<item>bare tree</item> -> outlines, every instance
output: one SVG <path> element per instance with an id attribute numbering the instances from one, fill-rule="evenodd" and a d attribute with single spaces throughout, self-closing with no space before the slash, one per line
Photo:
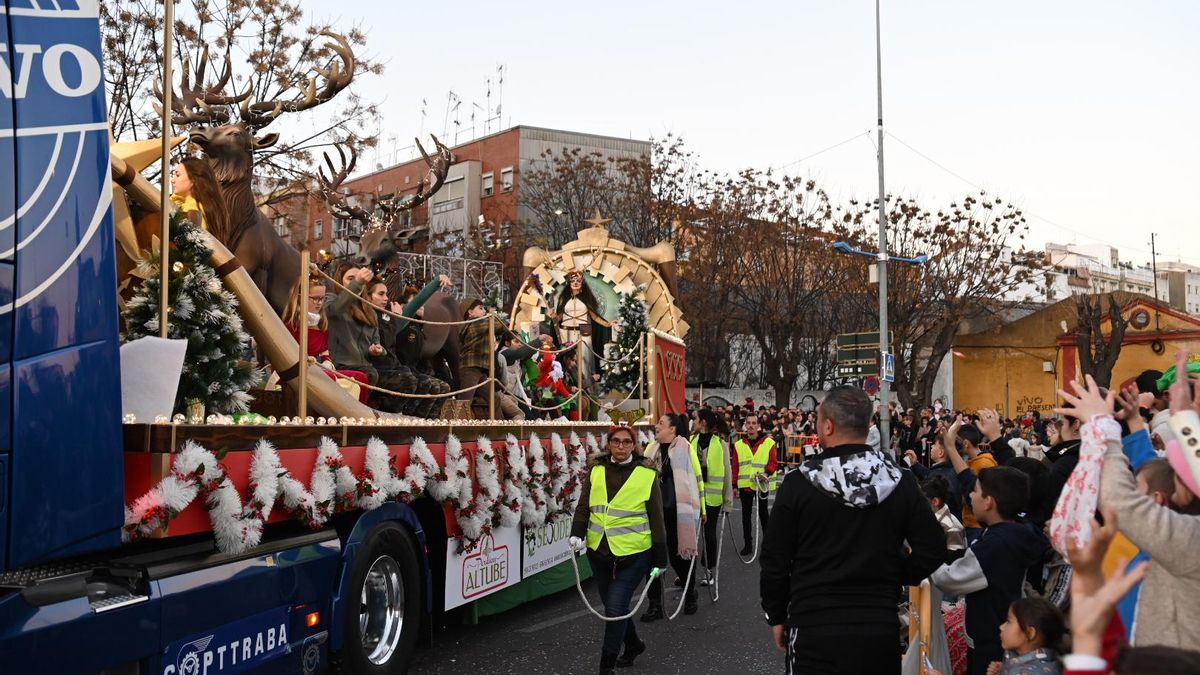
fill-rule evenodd
<path id="1" fill-rule="evenodd" d="M 575 238 L 576 230 L 599 209 L 604 216 L 613 220 L 609 228 L 615 237 L 637 246 L 649 246 L 661 241 L 675 239 L 676 229 L 705 185 L 692 153 L 685 149 L 682 139 L 670 135 L 654 143 L 651 157 L 608 157 L 597 151 L 587 152 L 579 148 L 562 148 L 558 152 L 546 151 L 521 177 L 521 202 L 533 216 L 521 223 L 521 231 L 530 243 L 554 249 Z"/>
<path id="2" fill-rule="evenodd" d="M 1076 302 L 1078 322 L 1076 337 L 1082 375 L 1091 375 L 1099 386 L 1106 387 L 1110 386 L 1113 369 L 1119 357 L 1128 322 L 1122 315 L 1120 307 L 1111 293 L 1106 295 L 1111 328 L 1108 337 L 1103 334 L 1102 323 L 1106 315 L 1103 310 L 1104 299 L 1100 296 L 1078 295 Z"/>
<path id="3" fill-rule="evenodd" d="M 1019 208 L 982 192 L 951 204 L 948 209 L 930 212 L 913 199 L 888 198 L 889 253 L 904 258 L 928 257 L 928 262 L 920 266 L 889 264 L 889 325 L 893 338 L 890 351 L 896 355 L 895 389 L 903 406 L 923 405 L 931 400 L 934 382 L 941 364 L 966 320 L 998 316 L 998 309 L 1029 281 L 1039 262 L 1039 254 L 1025 250 L 1022 243 L 1029 226 Z M 862 205 L 852 201 L 837 226 L 838 234 L 865 249 L 876 249 L 878 201 Z M 876 310 L 877 292 L 874 287 L 862 285 L 845 296 L 848 302 L 858 301 L 860 313 L 869 315 Z"/>
<path id="4" fill-rule="evenodd" d="M 336 57 L 320 34 L 334 30 L 332 25 L 307 22 L 298 2 L 283 0 L 188 0 L 177 7 L 175 31 L 176 74 L 208 69 L 220 73 L 232 92 L 252 102 L 301 100 L 310 84 L 308 73 L 324 71 Z M 135 140 L 161 136 L 160 116 L 154 110 L 154 85 L 161 80 L 163 22 L 159 0 L 107 0 L 101 4 L 106 86 L 109 100 L 109 117 L 117 140 Z M 340 107 L 320 114 L 294 139 L 258 153 L 256 163 L 263 193 L 277 200 L 288 200 L 291 187 L 305 185 L 312 179 L 313 151 L 337 141 L 360 150 L 376 143 L 368 131 L 378 117 L 375 105 L 362 100 L 351 90 L 338 99 Z M 382 73 L 382 64 L 360 56 L 355 60 L 355 74 Z M 353 47 L 365 45 L 365 34 L 355 27 L 344 34 Z M 233 71 L 225 74 L 221 64 L 234 64 Z"/>

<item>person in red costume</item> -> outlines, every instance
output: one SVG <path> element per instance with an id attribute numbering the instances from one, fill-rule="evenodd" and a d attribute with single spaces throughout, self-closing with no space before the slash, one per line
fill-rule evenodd
<path id="1" fill-rule="evenodd" d="M 328 321 L 325 311 L 325 301 L 327 290 L 321 277 L 315 274 L 310 276 L 308 294 L 305 306 L 302 310 L 299 300 L 299 280 L 293 289 L 282 317 L 286 327 L 293 337 L 299 341 L 298 325 L 308 325 L 308 339 L 307 348 L 308 356 L 329 371 L 334 371 L 332 362 L 328 350 Z M 335 372 L 363 384 L 368 383 L 368 376 L 361 371 L 349 370 L 337 370 L 327 374 L 332 378 L 337 379 Z M 365 387 L 358 387 L 358 395 L 360 402 L 366 404 L 369 392 Z"/>

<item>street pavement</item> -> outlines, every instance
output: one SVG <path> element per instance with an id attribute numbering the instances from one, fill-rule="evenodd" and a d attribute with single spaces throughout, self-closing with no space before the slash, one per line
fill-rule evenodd
<path id="1" fill-rule="evenodd" d="M 501 614 L 481 619 L 478 625 L 452 627 L 435 633 L 433 646 L 419 649 L 410 671 L 417 674 L 501 673 L 575 674 L 597 672 L 603 625 L 582 606 L 577 590 L 573 587 Z M 648 651 L 637 658 L 634 667 L 618 670 L 627 675 L 642 673 L 780 673 L 783 669 L 783 655 L 774 646 L 759 603 L 759 563 L 743 564 L 737 554 L 742 545 L 740 511 L 730 514 L 736 543 L 725 526 L 720 566 L 720 599 L 714 604 L 707 588 L 699 588 L 700 610 L 690 617 L 681 612 L 675 620 L 636 624 L 640 635 L 648 644 Z M 664 574 L 668 614 L 679 604 L 680 592 L 673 587 L 674 571 Z M 599 610 L 601 605 L 591 579 L 583 584 L 591 604 Z"/>

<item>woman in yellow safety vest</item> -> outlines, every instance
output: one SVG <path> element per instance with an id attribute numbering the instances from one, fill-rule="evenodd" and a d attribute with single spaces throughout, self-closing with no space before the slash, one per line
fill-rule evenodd
<path id="1" fill-rule="evenodd" d="M 628 426 L 615 426 L 608 431 L 607 451 L 592 460 L 574 516 L 569 543 L 574 551 L 586 550 L 607 616 L 614 617 L 629 613 L 631 600 L 641 580 L 647 577 L 652 567 L 664 568 L 668 558 L 660 489 L 654 464 L 639 453 L 633 431 Z M 633 620 L 627 620 L 606 622 L 600 665 L 600 673 L 614 673 L 616 665 L 629 666 L 647 647 L 638 637 Z"/>
<path id="2" fill-rule="evenodd" d="M 705 542 L 704 562 L 709 575 L 700 581 L 700 585 L 705 586 L 713 576 L 719 539 L 719 512 L 731 513 L 732 507 L 732 493 L 729 449 L 724 439 L 727 433 L 722 419 L 708 407 L 697 411 L 696 432 L 690 439 L 691 450 L 700 463 L 703 480 L 703 498 L 706 515 L 704 526 Z"/>
<path id="3" fill-rule="evenodd" d="M 684 614 L 695 614 L 698 608 L 694 568 L 691 563 L 698 551 L 698 528 L 704 513 L 704 503 L 701 497 L 702 471 L 698 458 L 688 442 L 688 421 L 686 416 L 679 414 L 666 414 L 661 417 L 655 427 L 655 441 L 648 445 L 646 455 L 658 465 L 668 549 L 671 565 L 678 577 L 677 585 L 685 586 Z M 664 618 L 661 577 L 652 580 L 649 609 L 640 619 L 644 622 L 651 622 Z"/>

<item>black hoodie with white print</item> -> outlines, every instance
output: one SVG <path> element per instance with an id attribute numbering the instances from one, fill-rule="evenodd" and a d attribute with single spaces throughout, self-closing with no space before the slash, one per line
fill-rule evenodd
<path id="1" fill-rule="evenodd" d="M 866 445 L 843 445 L 826 450 L 787 475 L 778 491 L 762 545 L 760 591 L 768 622 L 796 627 L 875 624 L 881 628 L 898 626 L 897 599 L 901 585 L 917 585 L 941 564 L 947 552 L 944 533 L 912 473 L 896 464 L 891 457 Z"/>

